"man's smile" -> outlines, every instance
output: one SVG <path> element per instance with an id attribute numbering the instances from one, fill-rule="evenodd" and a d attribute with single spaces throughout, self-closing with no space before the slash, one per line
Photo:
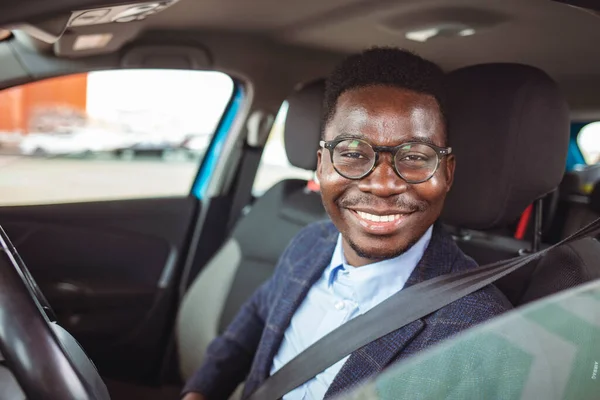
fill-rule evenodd
<path id="1" fill-rule="evenodd" d="M 367 211 L 352 209 L 345 209 L 352 219 L 365 233 L 379 235 L 390 235 L 400 230 L 406 221 L 414 212 L 412 211 L 407 212 L 389 211 L 382 211 L 378 212 L 374 211 Z"/>

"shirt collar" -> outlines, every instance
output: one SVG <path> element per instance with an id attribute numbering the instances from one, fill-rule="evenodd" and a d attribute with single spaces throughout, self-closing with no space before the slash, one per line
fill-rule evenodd
<path id="1" fill-rule="evenodd" d="M 398 290 L 400 290 L 422 257 L 431 239 L 433 227 L 432 225 L 419 240 L 410 248 L 398 257 L 377 262 L 360 267 L 353 267 L 348 264 L 343 253 L 342 238 L 341 234 L 338 235 L 337 243 L 329 266 L 325 273 L 327 277 L 328 287 L 331 287 L 337 279 L 340 272 L 346 271 L 353 275 L 353 279 L 364 281 L 375 279 L 383 281 L 389 278 L 395 280 L 401 279 L 401 284 Z"/>

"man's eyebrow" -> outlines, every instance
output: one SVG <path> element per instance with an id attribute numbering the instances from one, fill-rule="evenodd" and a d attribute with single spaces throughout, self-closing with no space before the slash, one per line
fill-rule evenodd
<path id="1" fill-rule="evenodd" d="M 402 141 L 403 142 L 398 144 L 413 142 L 418 142 L 427 144 L 435 146 L 439 146 L 429 137 L 425 136 L 414 136 Z M 356 134 L 342 133 L 334 138 L 334 140 L 343 139 L 355 139 L 364 140 L 369 142 L 368 138 L 364 135 L 360 134 Z"/>
<path id="2" fill-rule="evenodd" d="M 343 139 L 355 139 L 364 140 L 368 141 L 366 136 L 361 134 L 356 134 L 342 133 L 335 137 L 334 140 Z"/>
<path id="3" fill-rule="evenodd" d="M 422 136 L 416 136 L 418 137 L 414 137 L 406 141 L 407 142 L 419 142 L 435 146 L 437 146 L 437 145 L 430 137 Z"/>

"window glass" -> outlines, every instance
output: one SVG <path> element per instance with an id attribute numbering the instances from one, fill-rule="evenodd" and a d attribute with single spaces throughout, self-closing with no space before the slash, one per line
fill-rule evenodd
<path id="1" fill-rule="evenodd" d="M 600 121 L 599 121 L 586 124 L 580 131 L 577 138 L 579 148 L 585 160 L 588 165 L 595 164 L 600 161 Z"/>
<path id="2" fill-rule="evenodd" d="M 190 191 L 200 163 L 233 93 L 234 83 L 228 76 L 219 72 L 172 70 L 116 70 L 85 73 L 49 79 L 0 91 L 0 205 L 22 205 L 171 196 L 186 195 Z"/>
<path id="3" fill-rule="evenodd" d="M 313 177 L 314 172 L 295 167 L 291 165 L 286 154 L 284 143 L 284 128 L 288 107 L 288 103 L 284 102 L 279 111 L 272 128 L 262 156 L 261 161 L 253 187 L 253 194 L 258 197 L 274 185 L 279 182 L 286 179 L 304 179 L 308 180 Z"/>

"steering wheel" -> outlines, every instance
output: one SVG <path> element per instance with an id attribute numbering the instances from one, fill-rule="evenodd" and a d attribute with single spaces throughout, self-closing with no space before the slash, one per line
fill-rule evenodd
<path id="1" fill-rule="evenodd" d="M 17 390 L 24 392 L 28 400 L 47 399 L 76 400 L 110 400 L 109 393 L 96 368 L 75 339 L 65 330 L 56 323 L 54 313 L 3 229 L 0 226 L 0 352 L 4 359 L 1 364 L 6 366 L 12 374 L 8 374 L 12 383 L 15 378 L 21 388 Z M 0 376 L 8 376 L 4 372 Z"/>

